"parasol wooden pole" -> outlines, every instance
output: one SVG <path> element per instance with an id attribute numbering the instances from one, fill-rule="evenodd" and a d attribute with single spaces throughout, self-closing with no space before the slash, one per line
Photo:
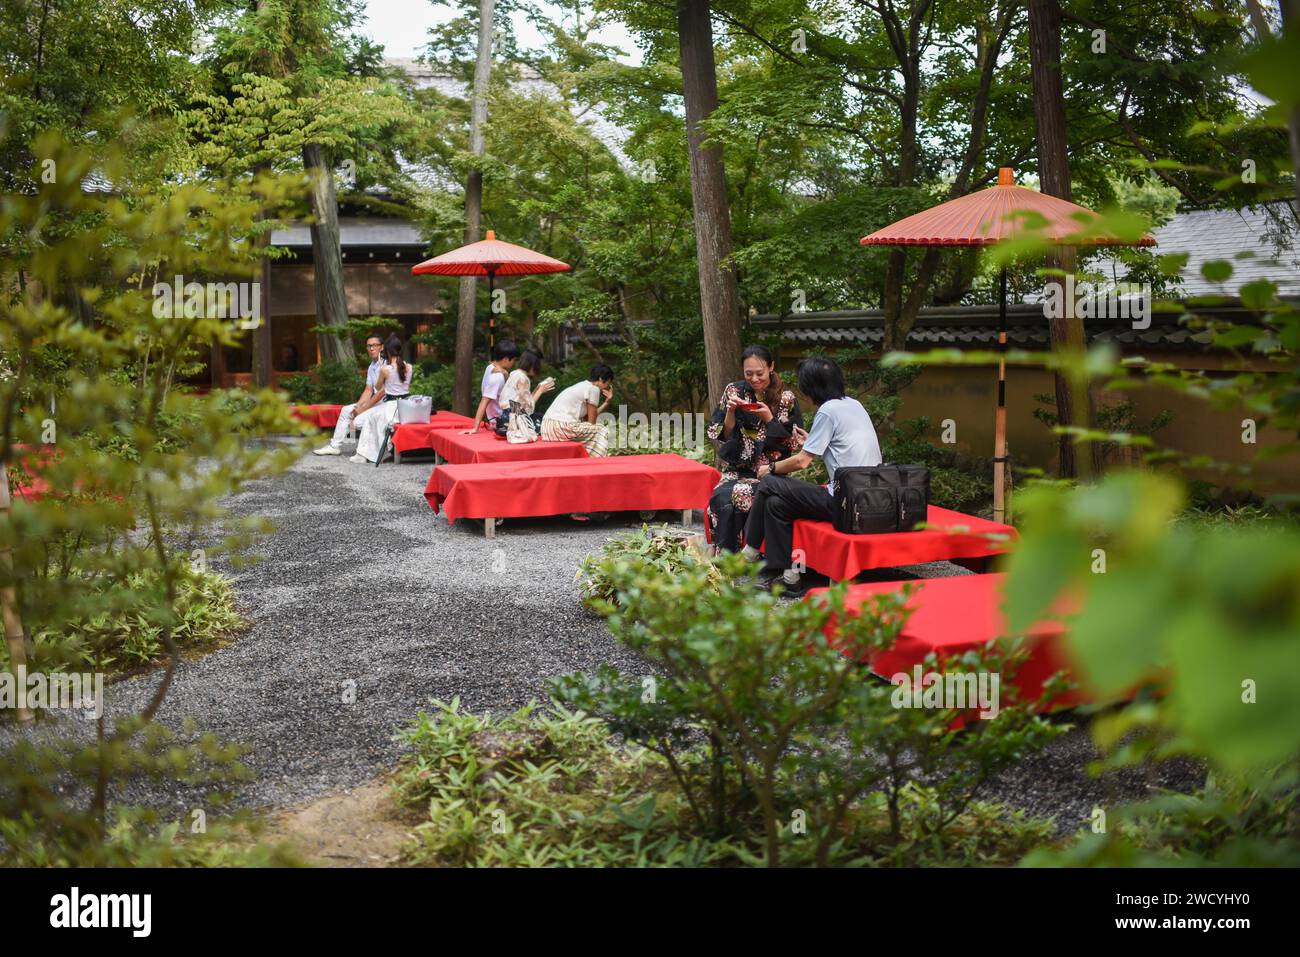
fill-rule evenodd
<path id="1" fill-rule="evenodd" d="M 1007 341 L 1007 274 L 1005 265 L 1000 272 L 1000 292 L 998 350 L 999 354 L 998 371 L 997 406 L 995 416 L 995 424 L 993 518 L 995 522 L 1005 522 L 1006 450 L 1006 374 L 1005 357 Z"/>
<path id="2" fill-rule="evenodd" d="M 491 351 L 494 346 L 495 338 L 494 284 L 495 269 L 488 268 L 487 272 L 488 282 L 489 332 L 489 356 L 491 359 Z"/>

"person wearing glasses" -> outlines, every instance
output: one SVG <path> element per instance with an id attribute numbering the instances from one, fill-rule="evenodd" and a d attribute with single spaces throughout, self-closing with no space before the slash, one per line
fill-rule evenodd
<path id="1" fill-rule="evenodd" d="M 415 369 L 403 358 L 403 343 L 396 334 L 390 336 L 384 344 L 384 363 L 381 368 L 376 390 L 379 397 L 377 404 L 355 418 L 359 431 L 356 453 L 348 460 L 354 464 L 377 463 L 384 450 L 386 427 L 398 419 L 398 401 L 409 396 L 411 383 Z"/>
<path id="2" fill-rule="evenodd" d="M 366 374 L 366 385 L 357 402 L 343 407 L 340 413 L 333 436 L 326 445 L 313 451 L 317 455 L 340 455 L 342 446 L 355 418 L 373 407 L 381 400 L 382 396 L 377 389 L 381 370 L 384 364 L 382 353 L 383 349 L 383 340 L 377 335 L 371 335 L 366 339 L 366 350 L 371 361 Z"/>

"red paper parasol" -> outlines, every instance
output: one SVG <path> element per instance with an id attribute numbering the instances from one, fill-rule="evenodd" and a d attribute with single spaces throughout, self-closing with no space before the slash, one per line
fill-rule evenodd
<path id="1" fill-rule="evenodd" d="M 987 246 L 1017 238 L 1040 237 L 1059 245 L 1124 245 L 1153 246 L 1156 240 L 1147 234 L 1134 241 L 1125 239 L 1098 228 L 1099 214 L 1057 197 L 1015 185 L 1012 168 L 1000 168 L 997 186 L 951 200 L 901 220 L 860 239 L 861 245 L 924 246 Z M 1005 361 L 1000 359 L 995 434 L 994 520 L 1003 522 L 1005 513 L 1003 497 L 1006 459 Z M 1006 351 L 1006 267 L 1000 273 L 999 353 Z"/>
<path id="2" fill-rule="evenodd" d="M 571 267 L 566 263 L 520 246 L 496 240 L 494 230 L 488 230 L 484 240 L 466 245 L 420 263 L 412 267 L 412 275 L 485 276 L 489 279 L 489 327 L 490 343 L 494 335 L 494 321 L 491 309 L 494 280 L 497 275 L 524 275 L 567 272 Z"/>

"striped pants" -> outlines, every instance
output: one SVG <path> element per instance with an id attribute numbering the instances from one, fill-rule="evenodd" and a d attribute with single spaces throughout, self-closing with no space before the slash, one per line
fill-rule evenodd
<path id="1" fill-rule="evenodd" d="M 578 421 L 568 422 L 549 419 L 542 419 L 542 440 L 547 441 L 574 441 L 581 442 L 591 457 L 605 457 L 608 453 L 608 432 L 605 425 Z"/>

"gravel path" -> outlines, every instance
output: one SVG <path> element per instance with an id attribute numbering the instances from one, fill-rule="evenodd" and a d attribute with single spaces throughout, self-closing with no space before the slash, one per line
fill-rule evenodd
<path id="1" fill-rule="evenodd" d="M 256 547 L 260 562 L 232 571 L 240 603 L 255 624 L 250 632 L 226 647 L 181 665 L 158 719 L 176 728 L 187 718 L 224 741 L 250 745 L 244 760 L 256 778 L 237 787 L 236 800 L 245 806 L 285 807 L 364 783 L 395 763 L 401 753 L 393 732 L 433 699 L 459 697 L 465 709 L 503 711 L 542 697 L 546 679 L 608 663 L 632 675 L 650 671 L 644 661 L 616 644 L 601 621 L 581 608 L 574 576 L 578 562 L 613 535 L 640 523 L 631 515 L 588 527 L 564 518 L 509 521 L 489 543 L 479 522 L 451 525 L 431 511 L 421 495 L 433 465 L 410 461 L 378 468 L 307 454 L 286 474 L 251 485 L 228 503 L 234 513 L 272 519 L 276 530 Z M 1107 803 L 1101 785 L 1083 771 L 1093 752 L 1083 729 L 1076 729 L 996 783 L 992 795 L 1033 813 L 1056 816 L 1062 829 L 1084 824 L 1095 803 Z M 157 672 L 113 684 L 105 691 L 109 716 L 138 710 L 161 680 Z M 127 798 L 184 811 L 202 805 L 202 796 L 179 785 L 134 784 Z M 945 562 L 906 569 L 918 577 L 967 573 Z M 1135 777 L 1116 781 L 1121 795 L 1138 796 L 1147 782 Z M 1163 783 L 1188 784 L 1195 772 L 1185 767 Z M 58 733 L 52 721 L 38 733 Z"/>

